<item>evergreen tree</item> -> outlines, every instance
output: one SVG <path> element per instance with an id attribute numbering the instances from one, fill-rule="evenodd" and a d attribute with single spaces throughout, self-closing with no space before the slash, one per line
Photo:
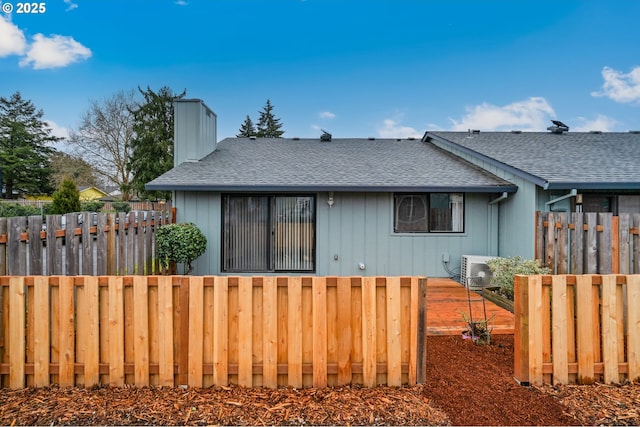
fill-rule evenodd
<path id="1" fill-rule="evenodd" d="M 173 168 L 174 150 L 174 101 L 185 96 L 186 90 L 179 94 L 174 94 L 171 89 L 165 86 L 156 93 L 148 87 L 146 91 L 138 88 L 144 99 L 144 103 L 133 111 L 134 121 L 133 127 L 135 135 L 131 143 L 132 152 L 129 161 L 129 169 L 133 174 L 132 185 L 134 190 L 141 199 L 171 199 L 171 193 L 159 191 L 148 192 L 145 188 L 145 184 Z"/>
<path id="2" fill-rule="evenodd" d="M 5 191 L 4 198 L 11 199 L 17 194 L 49 194 L 52 190 L 50 183 L 50 157 L 56 150 L 47 144 L 58 142 L 61 138 L 52 135 L 49 126 L 42 119 L 44 112 L 37 109 L 30 100 L 23 99 L 20 93 L 16 91 L 10 98 L 0 97 L 0 167 L 2 171 L 2 181 L 0 187 L 4 184 Z"/>
<path id="3" fill-rule="evenodd" d="M 60 187 L 53 195 L 53 201 L 50 209 L 51 214 L 64 214 L 74 212 L 78 212 L 81 210 L 81 206 L 79 192 L 75 184 L 72 179 L 68 178 L 62 182 Z"/>
<path id="4" fill-rule="evenodd" d="M 282 126 L 280 119 L 275 117 L 272 111 L 273 107 L 268 99 L 260 114 L 259 120 L 257 126 L 257 131 L 256 136 L 266 138 L 280 138 L 285 132 L 280 130 Z"/>
<path id="5" fill-rule="evenodd" d="M 247 115 L 239 130 L 239 133 L 235 136 L 242 139 L 242 137 L 246 138 L 257 135 L 256 134 L 256 130 L 254 125 L 249 115 Z"/>

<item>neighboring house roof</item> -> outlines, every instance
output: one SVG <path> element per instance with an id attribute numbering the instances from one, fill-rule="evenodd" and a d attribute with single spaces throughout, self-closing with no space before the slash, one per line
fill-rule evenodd
<path id="1" fill-rule="evenodd" d="M 147 184 L 148 190 L 217 191 L 456 191 L 481 192 L 516 192 L 516 186 L 433 145 L 419 140 L 375 139 L 336 139 L 326 142 L 315 139 L 294 139 L 286 138 L 268 139 L 228 138 L 217 144 L 216 150 L 197 162 L 185 162 Z"/>
<path id="2" fill-rule="evenodd" d="M 524 178 L 546 189 L 605 189 L 609 190 L 640 189 L 640 168 L 637 163 L 640 158 L 640 134 L 635 132 L 623 133 L 595 133 L 567 132 L 560 134 L 554 134 L 550 132 L 432 132 L 428 131 L 422 140 L 436 142 L 447 149 L 457 148 L 480 160 L 485 161 Z"/>

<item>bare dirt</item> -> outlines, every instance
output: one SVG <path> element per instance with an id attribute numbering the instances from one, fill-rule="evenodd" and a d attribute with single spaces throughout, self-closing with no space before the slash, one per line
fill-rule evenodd
<path id="1" fill-rule="evenodd" d="M 422 425 L 640 425 L 640 385 L 606 386 L 521 387 L 513 380 L 513 336 L 495 334 L 490 345 L 478 346 L 458 336 L 428 337 L 428 383 L 420 386 L 398 388 L 380 387 L 368 389 L 355 386 L 320 389 L 245 389 L 237 386 L 205 389 L 108 387 L 89 389 L 56 387 L 16 390 L 0 389 L 0 425 Z"/>

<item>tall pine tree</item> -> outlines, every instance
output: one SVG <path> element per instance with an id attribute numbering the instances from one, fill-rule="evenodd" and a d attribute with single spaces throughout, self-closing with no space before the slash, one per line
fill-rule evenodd
<path id="1" fill-rule="evenodd" d="M 276 118 L 273 113 L 273 107 L 268 99 L 260 114 L 259 120 L 257 126 L 256 136 L 264 138 L 279 138 L 285 133 L 281 129 L 282 125 L 279 118 Z"/>
<path id="2" fill-rule="evenodd" d="M 246 138 L 257 135 L 256 134 L 256 130 L 254 125 L 249 115 L 247 115 L 239 130 L 239 132 L 236 136 L 236 137 L 241 138 Z"/>
<path id="3" fill-rule="evenodd" d="M 132 152 L 129 161 L 129 168 L 133 174 L 132 187 L 141 199 L 168 199 L 172 196 L 170 192 L 155 191 L 150 192 L 145 189 L 145 184 L 171 169 L 173 165 L 174 153 L 174 101 L 185 97 L 186 91 L 175 95 L 172 90 L 165 86 L 156 93 L 148 87 L 146 91 L 138 88 L 144 99 L 144 103 L 132 112 L 134 117 L 133 128 L 135 135 L 131 143 Z"/>
<path id="4" fill-rule="evenodd" d="M 49 194 L 53 190 L 50 184 L 50 157 L 55 152 L 54 148 L 48 145 L 62 139 L 52 135 L 52 131 L 43 119 L 43 110 L 37 110 L 31 101 L 23 99 L 20 93 L 16 92 L 10 98 L 0 97 L 0 167 L 2 171 L 2 182 L 0 188 L 4 185 L 5 191 L 4 198 L 11 199 L 17 194 Z"/>

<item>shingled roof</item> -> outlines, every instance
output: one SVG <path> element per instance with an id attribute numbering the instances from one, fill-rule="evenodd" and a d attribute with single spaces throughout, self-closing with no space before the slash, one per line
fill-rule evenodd
<path id="1" fill-rule="evenodd" d="M 286 138 L 268 139 L 229 138 L 218 143 L 215 151 L 196 162 L 185 162 L 147 184 L 146 189 L 153 190 L 209 191 L 410 191 L 514 192 L 518 189 L 515 185 L 494 175 L 431 144 L 418 140 L 374 139 L 334 139 L 325 143 L 317 139 L 296 139 Z"/>
<path id="2" fill-rule="evenodd" d="M 458 149 L 476 158 L 502 168 L 526 179 L 546 189 L 640 189 L 640 134 L 635 132 L 621 133 L 592 133 L 570 132 L 555 134 L 548 132 L 426 132 L 423 141 L 432 141 L 448 149 Z"/>

